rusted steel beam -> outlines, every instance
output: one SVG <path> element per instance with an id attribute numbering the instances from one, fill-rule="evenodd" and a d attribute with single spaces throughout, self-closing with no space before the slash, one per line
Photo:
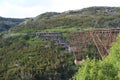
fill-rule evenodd
<path id="1" fill-rule="evenodd" d="M 99 37 L 97 33 L 96 36 L 100 43 L 106 51 L 108 55 L 108 53 L 109 53 L 105 45 Z"/>
<path id="2" fill-rule="evenodd" d="M 96 47 L 102 59 L 103 59 L 104 56 L 103 55 L 98 45 L 94 36 L 92 32 L 90 32 L 90 36 L 91 36 Z"/>
<path id="3" fill-rule="evenodd" d="M 79 54 L 80 55 L 79 57 L 83 56 L 85 57 L 84 54 L 85 56 L 85 52 L 84 50 L 89 48 L 89 43 L 94 43 L 94 46 L 95 44 L 97 51 L 98 49 L 98 52 L 102 59 L 104 58 L 104 54 L 105 56 L 107 52 L 108 55 L 109 51 L 110 46 L 111 48 L 111 43 L 115 41 L 116 41 L 117 34 L 120 33 L 120 29 L 110 29 L 106 30 L 94 30 L 82 31 L 78 31 L 71 33 L 71 46 L 72 46 L 76 47 L 75 51 L 73 48 L 72 52 L 73 50 L 73 54 L 75 52 Z M 79 58 L 78 57 L 76 54 L 77 57 L 75 58 Z"/>

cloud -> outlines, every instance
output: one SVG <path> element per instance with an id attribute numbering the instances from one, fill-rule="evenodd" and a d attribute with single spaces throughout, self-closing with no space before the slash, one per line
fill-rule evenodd
<path id="1" fill-rule="evenodd" d="M 51 0 L 53 4 L 51 8 L 56 11 L 62 11 L 60 12 L 64 11 L 69 10 L 79 9 L 92 6 L 119 6 L 120 4 L 119 5 L 120 1 L 120 0 L 115 0 L 117 1 L 113 0 L 58 0 L 60 1 L 55 0 Z"/>
<path id="2" fill-rule="evenodd" d="M 7 3 L 5 2 L 15 5 L 25 7 L 38 6 L 39 5 L 43 6 L 47 6 L 48 4 L 48 7 L 51 3 L 50 0 L 0 0 L 0 3 Z"/>
<path id="3" fill-rule="evenodd" d="M 0 0 L 0 16 L 7 17 L 21 17 L 19 18 L 28 17 L 33 17 L 38 15 L 44 12 L 48 12 L 52 11 L 57 12 L 61 12 L 69 10 L 79 9 L 92 6 L 119 6 L 120 4 L 120 0 Z"/>
<path id="4" fill-rule="evenodd" d="M 45 10 L 43 6 L 36 5 L 38 6 L 25 7 L 23 6 L 14 5 L 7 2 L 6 2 L 1 5 L 0 6 L 0 11 L 1 9 L 0 15 L 2 15 L 4 17 L 15 17 L 13 18 L 19 17 L 23 18 L 24 17 L 33 17 L 39 15 L 40 13 L 45 11 L 46 9 Z"/>

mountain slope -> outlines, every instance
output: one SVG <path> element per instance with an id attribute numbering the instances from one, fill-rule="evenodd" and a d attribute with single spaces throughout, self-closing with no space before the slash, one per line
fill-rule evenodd
<path id="1" fill-rule="evenodd" d="M 4 38 L 0 37 L 0 80 L 69 80 L 74 73 L 76 68 L 75 67 L 74 62 L 73 64 L 73 59 L 72 54 L 69 53 L 62 49 L 62 47 L 60 46 L 55 45 L 52 41 L 46 41 L 39 38 L 34 37 L 29 35 L 24 35 L 19 36 L 15 36 L 10 38 Z"/>
<path id="2" fill-rule="evenodd" d="M 16 26 L 17 25 L 23 21 L 25 20 L 23 19 L 19 19 L 15 18 L 17 19 L 13 18 L 6 18 L 0 17 L 0 33 L 2 31 L 6 31 L 12 27 Z"/>
<path id="3" fill-rule="evenodd" d="M 42 14 L 34 18 L 32 18 L 22 23 L 12 30 L 18 31 L 27 30 L 33 31 L 34 30 L 41 30 L 55 28 L 59 27 L 66 28 L 72 28 L 70 27 L 77 28 L 85 28 L 89 27 L 96 28 L 118 28 L 120 25 L 120 8 L 118 7 L 88 7 L 90 8 L 86 8 L 79 10 L 74 10 L 63 12 L 64 13 L 49 12 Z"/>

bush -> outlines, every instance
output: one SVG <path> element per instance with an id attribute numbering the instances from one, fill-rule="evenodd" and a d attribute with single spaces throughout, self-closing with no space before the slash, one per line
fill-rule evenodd
<path id="1" fill-rule="evenodd" d="M 113 45 L 110 51 L 110 55 L 109 55 L 102 60 L 98 60 L 92 59 L 94 60 L 86 59 L 86 62 L 82 65 L 80 66 L 78 72 L 73 76 L 72 80 L 120 80 L 120 37 L 119 35 L 117 42 L 113 43 Z"/>
<path id="2" fill-rule="evenodd" d="M 72 76 L 75 71 L 74 69 L 74 65 L 72 61 L 72 55 L 68 55 L 68 53 L 63 50 L 64 51 L 61 51 L 61 47 L 59 46 L 54 45 L 54 43 L 49 41 L 41 41 L 40 39 L 32 38 L 34 39 L 30 38 L 30 39 L 23 36 L 24 37 L 20 36 L 18 37 L 6 39 L 0 39 L 0 45 L 3 45 L 1 46 L 0 47 L 0 80 L 51 80 L 68 80 Z"/>

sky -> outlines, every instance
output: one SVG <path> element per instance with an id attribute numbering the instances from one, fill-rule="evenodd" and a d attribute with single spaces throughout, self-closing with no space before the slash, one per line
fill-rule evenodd
<path id="1" fill-rule="evenodd" d="M 76 10 L 89 7 L 96 6 L 107 6 L 116 7 L 120 7 L 120 0 L 0 0 L 0 16 L 4 17 L 17 18 L 35 17 L 36 16 L 46 12 L 62 12 L 70 10 Z"/>

